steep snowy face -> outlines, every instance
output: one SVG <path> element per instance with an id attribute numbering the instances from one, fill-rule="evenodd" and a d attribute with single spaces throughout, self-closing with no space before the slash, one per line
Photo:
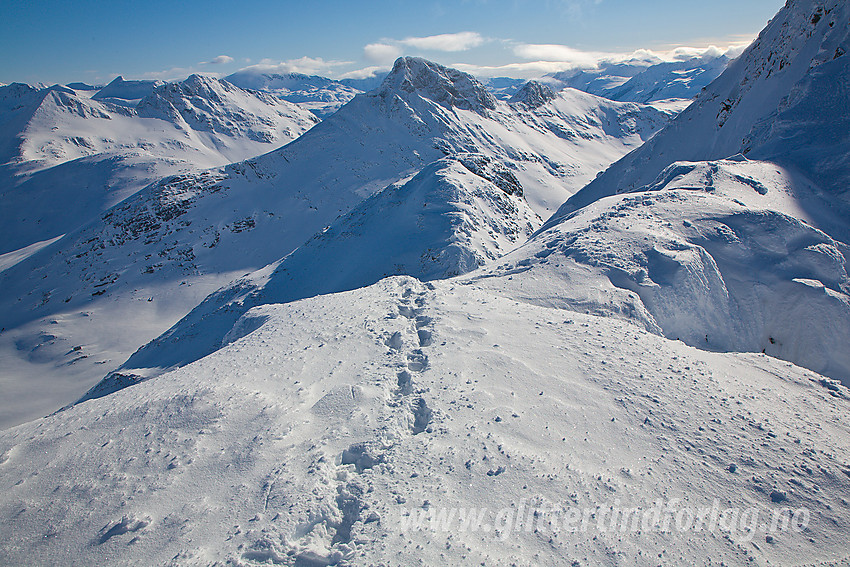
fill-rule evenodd
<path id="1" fill-rule="evenodd" d="M 850 383 L 850 279 L 848 275 L 848 246 L 813 227 L 807 204 L 795 197 L 799 182 L 791 173 L 767 162 L 739 161 L 676 163 L 667 168 L 654 183 L 636 192 L 603 198 L 568 216 L 501 261 L 502 265 L 479 279 L 485 285 L 506 286 L 533 303 L 629 320 L 652 332 L 708 350 L 764 352 Z"/>
<path id="2" fill-rule="evenodd" d="M 386 96 L 401 92 L 411 94 L 415 93 L 447 108 L 456 108 L 473 111 L 479 114 L 485 114 L 487 110 L 496 110 L 496 100 L 485 87 L 470 75 L 420 58 L 410 57 L 403 57 L 398 59 L 379 90 L 379 94 Z"/>
<path id="3" fill-rule="evenodd" d="M 847 144 L 850 97 L 848 90 L 848 32 L 850 28 L 850 4 L 839 0 L 794 0 L 788 2 L 762 32 L 757 40 L 673 122 L 644 146 L 614 165 L 604 174 L 566 203 L 556 217 L 561 217 L 604 196 L 632 190 L 647 184 L 672 162 L 720 159 L 741 153 L 755 159 L 769 160 L 799 169 L 832 195 L 832 204 L 846 203 L 848 160 Z"/>
<path id="4" fill-rule="evenodd" d="M 251 328 L 249 322 L 236 323 L 250 308 L 271 303 L 285 303 L 312 296 L 350 290 L 369 285 L 389 275 L 407 274 L 424 281 L 447 278 L 468 272 L 500 256 L 526 240 L 540 221 L 521 197 L 523 189 L 505 166 L 483 155 L 468 154 L 440 160 L 426 167 L 409 181 L 391 186 L 364 201 L 283 259 L 214 293 L 170 330 L 135 353 L 120 369 L 93 388 L 84 399 L 101 396 L 162 372 L 166 368 L 185 365 L 213 352 L 234 338 L 235 329 Z"/>

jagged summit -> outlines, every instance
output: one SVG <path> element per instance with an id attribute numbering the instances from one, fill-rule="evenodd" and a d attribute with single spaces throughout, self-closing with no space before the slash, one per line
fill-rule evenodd
<path id="1" fill-rule="evenodd" d="M 520 103 L 524 104 L 529 108 L 536 108 L 556 98 L 554 92 L 547 86 L 537 81 L 527 81 L 521 89 L 510 98 L 510 103 Z"/>
<path id="2" fill-rule="evenodd" d="M 470 75 L 417 57 L 400 57 L 395 63 L 392 70 L 378 91 L 382 94 L 397 92 L 409 93 L 420 92 L 422 96 L 448 108 L 454 107 L 483 114 L 485 110 L 495 110 L 496 100 L 479 81 Z"/>

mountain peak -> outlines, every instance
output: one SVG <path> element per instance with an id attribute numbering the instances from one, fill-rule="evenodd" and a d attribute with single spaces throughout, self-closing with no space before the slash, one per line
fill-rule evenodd
<path id="1" fill-rule="evenodd" d="M 537 81 L 532 80 L 524 84 L 522 88 L 511 97 L 510 102 L 515 103 L 522 103 L 531 108 L 536 108 L 545 104 L 556 97 L 552 90 L 547 86 Z"/>
<path id="2" fill-rule="evenodd" d="M 417 57 L 402 57 L 396 60 L 392 70 L 385 80 L 380 90 L 381 93 L 394 92 L 398 94 L 405 93 L 409 94 L 417 93 L 426 98 L 448 108 L 454 107 L 466 110 L 471 110 L 480 114 L 486 109 L 492 110 L 496 108 L 496 100 L 479 81 L 470 75 Z"/>
<path id="3" fill-rule="evenodd" d="M 159 80 L 125 80 L 119 75 L 103 88 L 91 97 L 96 100 L 111 99 L 134 100 L 141 99 L 148 95 L 157 87 L 165 83 Z"/>

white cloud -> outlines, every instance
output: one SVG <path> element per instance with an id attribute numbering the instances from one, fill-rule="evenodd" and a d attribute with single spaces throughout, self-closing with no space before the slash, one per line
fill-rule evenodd
<path id="1" fill-rule="evenodd" d="M 402 49 L 398 46 L 385 43 L 374 43 L 366 45 L 363 49 L 365 58 L 368 60 L 378 64 L 385 64 L 390 63 L 400 56 L 402 53 Z"/>
<path id="2" fill-rule="evenodd" d="M 542 61 L 566 63 L 576 67 L 594 67 L 601 60 L 615 55 L 611 53 L 584 51 L 569 47 L 564 45 L 552 44 L 519 44 L 514 47 L 514 54 L 524 59 Z"/>
<path id="3" fill-rule="evenodd" d="M 390 71 L 390 67 L 384 66 L 371 66 L 351 71 L 344 73 L 339 76 L 339 79 L 363 79 L 375 77 L 378 73 L 384 73 Z"/>
<path id="4" fill-rule="evenodd" d="M 478 32 L 461 32 L 450 34 L 442 34 L 423 37 L 409 37 L 398 42 L 399 43 L 406 46 L 424 50 L 432 50 L 450 52 L 464 51 L 479 46 L 486 41 Z"/>
<path id="5" fill-rule="evenodd" d="M 321 58 L 314 58 L 305 56 L 297 59 L 292 59 L 284 61 L 277 61 L 269 59 L 262 59 L 259 64 L 246 67 L 239 71 L 250 70 L 268 73 L 296 73 L 312 75 L 326 75 L 331 73 L 334 68 L 351 64 L 351 62 L 334 60 L 328 61 Z"/>
<path id="6" fill-rule="evenodd" d="M 543 44 L 514 44 L 513 54 L 529 61 L 490 66 L 455 63 L 450 66 L 482 78 L 499 77 L 509 77 L 527 79 L 540 77 L 547 74 L 576 69 L 593 69 L 603 64 L 618 63 L 628 63 L 648 66 L 664 62 L 682 61 L 698 57 L 714 58 L 725 55 L 731 58 L 737 57 L 747 46 L 735 45 L 724 48 L 713 46 L 695 48 L 682 46 L 671 48 L 665 51 L 657 51 L 642 49 L 628 53 L 622 53 L 583 51 L 563 45 Z"/>
<path id="7" fill-rule="evenodd" d="M 230 56 L 226 55 L 220 55 L 215 57 L 209 61 L 200 63 L 203 65 L 218 65 L 227 64 L 233 62 L 234 58 Z"/>
<path id="8" fill-rule="evenodd" d="M 531 61 L 533 62 L 512 63 L 494 66 L 486 66 L 458 63 L 449 66 L 471 74 L 477 77 L 487 78 L 498 77 L 508 77 L 522 79 L 538 78 L 544 75 L 567 70 L 575 68 L 572 64 L 563 62 L 541 61 Z"/>

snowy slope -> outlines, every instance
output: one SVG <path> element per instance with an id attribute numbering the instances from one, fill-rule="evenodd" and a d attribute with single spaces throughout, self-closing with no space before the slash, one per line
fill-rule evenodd
<path id="1" fill-rule="evenodd" d="M 712 565 L 841 565 L 849 559 L 845 539 L 850 496 L 847 391 L 804 369 L 765 356 L 709 353 L 658 337 L 616 320 L 566 312 L 515 300 L 511 293 L 440 281 L 429 287 L 409 278 L 392 278 L 356 291 L 254 309 L 248 316 L 265 324 L 214 354 L 171 374 L 0 433 L 0 561 L 6 564 L 353 565 Z M 677 510 L 710 509 L 716 499 L 719 510 L 736 508 L 747 516 L 723 512 L 721 527 L 676 531 Z M 671 508 L 643 529 L 623 531 L 610 521 L 612 508 L 651 511 L 656 500 Z M 533 512 L 570 509 L 589 513 L 586 531 L 558 530 Z M 771 517 L 803 508 L 808 510 L 806 529 L 768 533 Z M 428 521 L 430 513 L 447 515 L 455 507 L 454 524 Z M 461 529 L 458 508 L 481 520 Z M 422 514 L 420 528 L 410 526 Z"/>
<path id="2" fill-rule="evenodd" d="M 270 303 L 284 303 L 316 295 L 349 290 L 370 285 L 389 275 L 406 273 L 424 281 L 450 277 L 468 272 L 500 256 L 526 240 L 540 221 L 522 198 L 522 188 L 511 172 L 502 164 L 477 154 L 461 154 L 455 159 L 446 158 L 429 165 L 409 181 L 387 188 L 366 200 L 282 260 L 253 273 L 214 293 L 176 325 L 134 354 L 118 371 L 97 384 L 84 398 L 98 397 L 160 373 L 166 368 L 185 365 L 211 353 L 227 341 L 237 320 L 252 307 Z"/>
<path id="3" fill-rule="evenodd" d="M 37 89 L 16 83 L 0 89 L 0 183 L 5 213 L 0 224 L 0 253 L 7 253 L 39 241 L 70 233 L 154 180 L 168 174 L 211 167 L 258 154 L 292 140 L 317 122 L 311 114 L 289 103 L 263 95 L 250 93 L 214 79 L 194 76 L 181 83 L 154 85 L 137 110 L 91 99 L 65 87 Z"/>
<path id="4" fill-rule="evenodd" d="M 89 358 L 78 360 L 73 367 L 90 381 L 74 398 L 61 400 L 56 406 L 71 402 L 139 347 L 175 323 L 217 285 L 281 259 L 365 199 L 385 187 L 415 174 L 428 164 L 445 156 L 475 152 L 505 165 L 523 188 L 526 201 L 542 217 L 606 166 L 639 144 L 667 122 L 670 114 L 647 106 L 614 102 L 571 90 L 538 107 L 497 102 L 473 77 L 419 59 L 403 58 L 379 90 L 360 96 L 289 145 L 260 157 L 201 174 L 171 176 L 109 209 L 102 216 L 1 273 L 0 283 L 7 292 L 0 300 L 0 354 L 15 371 L 12 383 L 23 384 L 33 375 L 27 370 L 33 350 L 48 344 L 35 375 L 46 383 L 67 371 L 65 354 L 84 343 L 90 346 Z M 151 324 L 116 342 L 114 332 L 91 334 L 101 315 L 132 321 L 139 310 Z M 155 297 L 163 285 L 173 290 L 170 310 L 156 310 L 146 299 Z M 104 339 L 116 348 L 102 349 Z M 160 328 L 151 335 L 159 316 Z M 81 320 L 78 313 L 94 313 Z"/>
<path id="5" fill-rule="evenodd" d="M 111 102 L 122 105 L 129 106 L 134 106 L 142 99 L 149 95 L 157 88 L 165 84 L 165 82 L 160 80 L 124 80 L 122 76 L 118 76 L 105 86 L 92 95 L 92 99 Z"/>
<path id="6" fill-rule="evenodd" d="M 847 181 L 850 177 L 845 126 L 848 120 L 847 65 L 841 46 L 846 44 L 850 11 L 846 3 L 790 1 L 762 33 L 757 41 L 680 116 L 642 147 L 622 159 L 564 204 L 527 248 L 504 267 L 527 266 L 533 273 L 544 273 L 554 289 L 537 288 L 531 295 L 544 302 L 549 294 L 566 306 L 633 319 L 648 329 L 704 349 L 765 352 L 850 383 L 850 297 Z M 566 280 L 575 282 L 566 294 L 556 293 Z"/>
<path id="7" fill-rule="evenodd" d="M 725 70 L 731 60 L 725 54 L 717 57 L 702 57 L 681 61 L 660 63 L 652 66 L 631 78 L 620 86 L 600 94 L 614 100 L 650 103 L 648 102 L 675 99 L 691 99 L 696 96 Z"/>
<path id="8" fill-rule="evenodd" d="M 753 159 L 769 160 L 802 172 L 830 194 L 824 205 L 846 207 L 849 176 L 847 150 L 848 91 L 848 38 L 850 6 L 842 1 L 793 0 L 786 5 L 745 52 L 657 137 L 616 164 L 581 192 L 569 200 L 554 219 L 561 217 L 604 196 L 635 189 L 650 183 L 665 168 L 673 162 L 721 159 L 741 153 Z"/>
<path id="9" fill-rule="evenodd" d="M 673 164 L 652 185 L 635 192 L 600 199 L 536 235 L 527 245 L 500 260 L 500 265 L 479 278 L 484 282 L 492 277 L 534 303 L 631 320 L 646 330 L 708 350 L 765 352 L 850 384 L 850 279 L 847 272 L 850 247 L 813 227 L 805 206 L 794 196 L 795 179 L 781 168 L 766 162 L 722 161 Z"/>

